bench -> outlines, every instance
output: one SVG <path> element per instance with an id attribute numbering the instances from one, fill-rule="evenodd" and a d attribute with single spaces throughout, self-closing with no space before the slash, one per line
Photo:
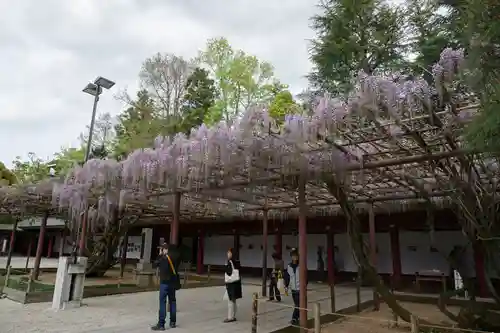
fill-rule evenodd
<path id="1" fill-rule="evenodd" d="M 418 292 L 422 291 L 421 290 L 421 282 L 424 281 L 440 282 L 442 285 L 443 292 L 447 292 L 447 276 L 442 272 L 438 270 L 422 270 L 424 271 L 419 271 L 415 273 L 415 280 L 417 291 Z"/>

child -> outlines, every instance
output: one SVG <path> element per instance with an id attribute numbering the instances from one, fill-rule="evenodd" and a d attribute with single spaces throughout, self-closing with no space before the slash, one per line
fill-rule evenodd
<path id="1" fill-rule="evenodd" d="M 292 262 L 288 265 L 284 275 L 285 284 L 286 290 L 290 289 L 295 308 L 294 308 L 292 316 L 291 325 L 298 325 L 299 321 L 299 313 L 300 299 L 299 295 L 300 287 L 300 278 L 298 265 L 299 261 L 299 257 L 298 250 L 294 248 L 291 250 L 290 254 Z"/>

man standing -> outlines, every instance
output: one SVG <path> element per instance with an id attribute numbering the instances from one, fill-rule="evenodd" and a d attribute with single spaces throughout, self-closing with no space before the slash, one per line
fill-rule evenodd
<path id="1" fill-rule="evenodd" d="M 299 264 L 299 257 L 298 250 L 294 248 L 291 250 L 290 254 L 292 261 L 287 267 L 284 277 L 286 290 L 290 289 L 291 291 L 293 301 L 295 306 L 293 311 L 291 323 L 293 325 L 298 325 L 299 321 L 299 315 L 300 299 L 299 295 L 300 289 L 300 283 Z"/>
<path id="2" fill-rule="evenodd" d="M 283 261 L 278 253 L 273 253 L 272 257 L 274 261 L 274 267 L 271 273 L 270 285 L 269 286 L 269 301 L 274 301 L 275 296 L 278 302 L 281 302 L 281 298 L 280 291 L 278 287 L 278 281 L 283 275 L 284 265 Z"/>
<path id="3" fill-rule="evenodd" d="M 154 331 L 164 331 L 166 322 L 166 304 L 168 298 L 170 319 L 169 328 L 176 328 L 176 292 L 180 287 L 180 280 L 178 274 L 178 269 L 180 256 L 177 250 L 174 246 L 170 246 L 170 252 L 168 244 L 165 243 L 160 247 L 158 259 L 153 263 L 154 267 L 159 267 L 160 277 L 159 304 L 159 314 L 158 323 L 150 329 Z"/>

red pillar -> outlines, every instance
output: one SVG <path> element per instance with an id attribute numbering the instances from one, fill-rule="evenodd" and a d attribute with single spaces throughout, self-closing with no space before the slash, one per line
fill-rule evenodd
<path id="1" fill-rule="evenodd" d="M 41 222 L 39 235 L 36 254 L 34 265 L 33 274 L 33 278 L 34 280 L 38 280 L 39 275 L 40 271 L 40 265 L 43 251 L 43 247 L 46 229 L 47 224 L 47 220 L 49 215 L 48 210 L 43 217 Z"/>
<path id="2" fill-rule="evenodd" d="M 239 260 L 240 246 L 240 235 L 235 231 L 237 230 L 233 229 L 234 236 L 233 247 L 233 251 L 234 251 L 233 255 L 235 260 Z"/>
<path id="3" fill-rule="evenodd" d="M 473 247 L 475 264 L 476 280 L 479 287 L 478 294 L 479 297 L 487 297 L 489 293 L 488 294 L 488 289 L 486 284 L 485 267 L 484 255 L 483 250 L 480 243 L 476 242 Z"/>
<path id="4" fill-rule="evenodd" d="M 175 193 L 174 197 L 173 218 L 171 223 L 170 236 L 170 244 L 177 245 L 179 245 L 179 236 L 180 210 L 180 206 L 181 194 L 179 193 Z"/>
<path id="5" fill-rule="evenodd" d="M 16 218 L 14 224 L 13 224 L 10 238 L 8 254 L 6 265 L 5 269 L 7 270 L 11 263 L 12 256 L 13 254 L 16 236 L 16 233 L 19 220 Z"/>
<path id="6" fill-rule="evenodd" d="M 283 245 L 282 240 L 282 226 L 280 222 L 277 222 L 277 224 L 275 228 L 275 240 L 274 251 L 277 256 L 282 259 L 282 249 Z"/>
<path id="7" fill-rule="evenodd" d="M 51 236 L 49 237 L 48 246 L 47 257 L 50 258 L 52 257 L 53 247 L 53 236 Z"/>
<path id="8" fill-rule="evenodd" d="M 203 234 L 200 230 L 198 233 L 198 237 L 197 242 L 198 240 L 197 255 L 197 274 L 203 274 L 204 268 L 203 262 L 204 260 L 204 236 Z"/>
<path id="9" fill-rule="evenodd" d="M 390 225 L 390 231 L 389 229 L 390 237 L 391 252 L 392 260 L 392 266 L 393 270 L 392 279 L 392 283 L 393 289 L 397 289 L 400 287 L 401 275 L 402 275 L 401 258 L 400 244 L 399 235 L 399 228 L 395 225 Z"/>
<path id="10" fill-rule="evenodd" d="M 327 266 L 328 278 L 328 282 L 331 286 L 335 284 L 335 253 L 334 249 L 335 245 L 334 238 L 334 233 L 331 227 L 328 227 L 327 232 Z"/>

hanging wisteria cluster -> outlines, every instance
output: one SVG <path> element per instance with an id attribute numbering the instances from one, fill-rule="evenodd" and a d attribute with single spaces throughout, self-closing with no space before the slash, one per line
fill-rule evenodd
<path id="1" fill-rule="evenodd" d="M 260 184 L 267 179 L 274 180 L 282 176 L 299 176 L 313 179 L 324 173 L 342 172 L 355 164 L 363 163 L 363 157 L 377 151 L 370 145 L 350 145 L 345 135 L 353 135 L 374 124 L 384 130 L 388 137 L 398 137 L 413 130 L 405 120 L 430 115 L 433 108 L 433 95 L 443 94 L 443 85 L 454 81 L 463 63 L 463 51 L 445 49 L 433 70 L 437 85 L 431 86 L 424 79 L 407 78 L 401 75 L 385 76 L 373 76 L 360 73 L 358 77 L 359 84 L 352 97 L 346 101 L 325 96 L 319 100 L 312 115 L 288 115 L 283 124 L 276 124 L 265 107 L 253 107 L 247 110 L 240 119 L 230 126 L 223 122 L 211 128 L 204 125 L 192 130 L 189 136 L 180 133 L 172 138 L 160 137 L 155 140 L 154 147 L 136 150 L 123 161 L 107 160 L 90 160 L 84 166 L 73 169 L 64 182 L 53 187 L 53 203 L 63 209 L 68 209 L 72 216 L 77 216 L 91 206 L 95 207 L 95 219 L 107 219 L 113 206 L 124 208 L 127 200 L 133 197 L 145 200 L 179 192 L 196 192 L 216 188 L 223 189 L 239 184 Z"/>

